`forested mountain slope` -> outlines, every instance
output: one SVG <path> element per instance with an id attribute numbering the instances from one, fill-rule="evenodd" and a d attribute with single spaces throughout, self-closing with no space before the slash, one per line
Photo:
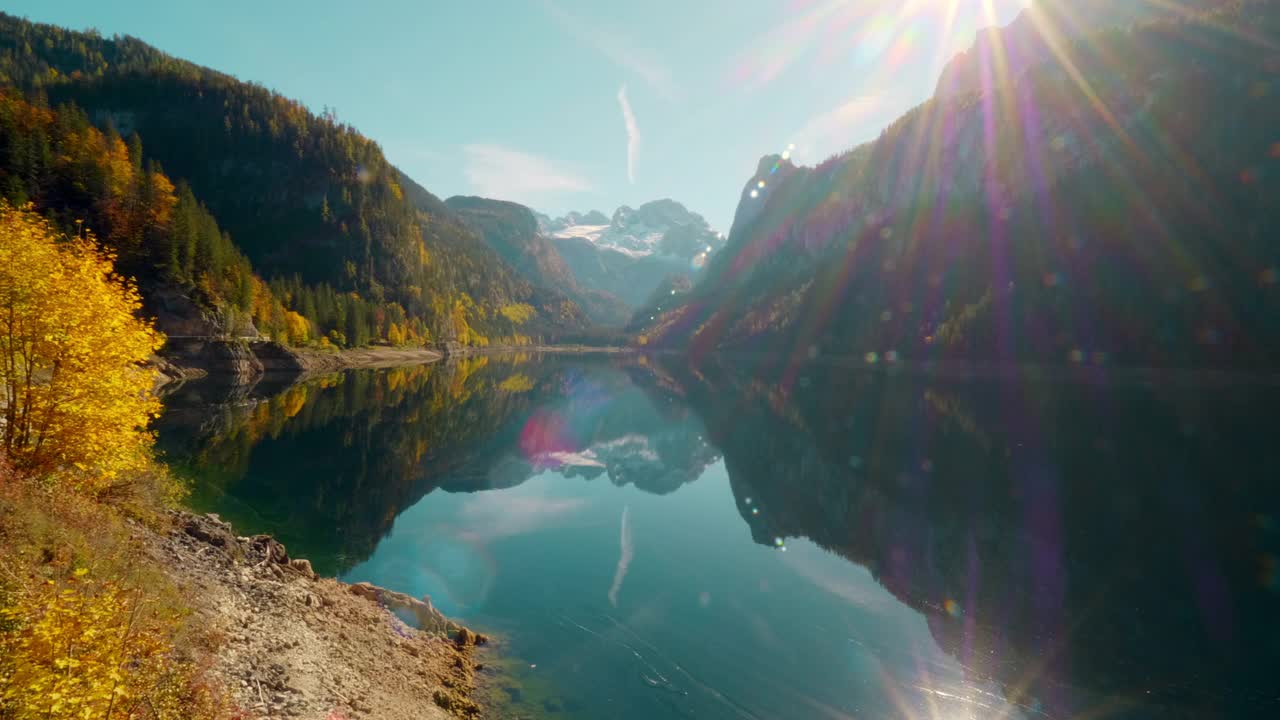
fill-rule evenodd
<path id="1" fill-rule="evenodd" d="M 283 306 L 279 295 L 263 282 L 185 183 L 176 184 L 146 155 L 136 134 L 127 144 L 118 133 L 98 131 L 76 107 L 50 108 L 29 103 L 12 89 L 0 89 L 0 198 L 17 208 L 29 204 L 46 214 L 67 235 L 91 233 L 116 255 L 116 269 L 123 275 L 142 278 L 149 309 L 158 319 L 161 329 L 176 335 L 246 335 L 260 331 L 300 345 L 311 340 L 311 323 Z"/>
<path id="2" fill-rule="evenodd" d="M 645 341 L 692 347 L 695 353 L 717 348 L 769 350 L 787 362 L 830 353 L 864 355 L 869 362 L 898 359 L 1196 366 L 1273 366 L 1280 357 L 1280 203 L 1280 12 L 1274 2 L 1247 0 L 1208 15 L 1096 32 L 1062 48 L 1061 55 L 987 91 L 931 100 L 887 128 L 879 139 L 811 169 L 768 157 L 745 188 L 726 250 L 713 257 L 707 273 L 684 304 L 659 316 L 646 330 Z M 749 195 L 762 179 L 767 185 L 757 198 Z"/>
<path id="3" fill-rule="evenodd" d="M 454 196 L 445 201 L 445 205 L 456 214 L 471 228 L 507 263 L 546 297 L 544 304 L 570 300 L 584 311 L 591 321 L 603 326 L 620 327 L 629 318 L 630 310 L 624 302 L 610 293 L 581 286 L 555 244 L 542 234 L 533 210 L 513 202 L 476 197 Z"/>
<path id="4" fill-rule="evenodd" d="M 29 95 L 37 105 L 75 103 L 99 128 L 110 128 L 122 137 L 141 136 L 149 156 L 162 164 L 170 177 L 187 182 L 261 276 L 288 280 L 292 288 L 325 286 L 339 295 L 362 298 L 378 309 L 399 306 L 410 321 L 420 321 L 431 338 L 481 342 L 491 337 L 542 336 L 580 325 L 558 306 L 539 306 L 532 285 L 522 280 L 433 196 L 407 179 L 387 161 L 378 145 L 329 114 L 316 115 L 297 103 L 261 87 L 169 56 L 138 40 L 70 31 L 0 15 L 0 79 Z M 511 322 L 503 307 L 528 304 L 535 310 L 524 325 Z"/>

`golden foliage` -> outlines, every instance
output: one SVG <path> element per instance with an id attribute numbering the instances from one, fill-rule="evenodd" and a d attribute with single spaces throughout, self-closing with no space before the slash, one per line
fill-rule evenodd
<path id="1" fill-rule="evenodd" d="M 394 321 L 389 327 L 386 334 L 386 338 L 389 343 L 394 346 L 403 346 L 406 342 L 406 334 Z"/>
<path id="2" fill-rule="evenodd" d="M 291 310 L 287 310 L 284 314 L 285 325 L 287 336 L 287 343 L 294 346 L 306 344 L 310 340 L 311 334 L 311 324 L 303 315 Z"/>
<path id="3" fill-rule="evenodd" d="M 171 500 L 179 487 L 152 463 L 152 437 L 145 427 L 159 407 L 151 391 L 154 376 L 140 365 L 160 346 L 161 336 L 137 316 L 141 306 L 136 288 L 113 274 L 113 257 L 98 250 L 92 238 L 64 238 L 28 207 L 19 209 L 0 203 L 0 458 L 0 590 L 0 720 L 89 720 L 182 718 L 208 720 L 224 715 L 217 695 L 175 640 L 187 627 L 164 578 L 139 559 L 125 515 L 144 519 Z M 121 507 L 123 487 L 143 505 Z"/>
<path id="4" fill-rule="evenodd" d="M 7 474 L 4 458 L 0 452 L 0 580 L 0 719 L 13 720 L 32 718 L 112 718 L 208 720 L 233 715 L 224 707 L 203 663 L 193 664 L 197 654 L 212 648 L 217 636 L 208 634 L 182 607 L 182 594 L 161 569 L 138 554 L 137 525 L 114 506 L 74 492 L 53 493 Z"/>
<path id="5" fill-rule="evenodd" d="M 173 615 L 151 606 L 140 592 L 88 577 L 89 570 L 80 567 L 60 584 L 50 579 L 15 604 L 0 610 L 0 621 L 14 629 L 0 635 L 0 715 L 17 720 L 86 720 L 146 717 L 199 717 L 211 714 L 212 693 L 188 682 L 193 670 L 189 663 L 175 659 L 168 638 L 178 621 Z"/>
<path id="6" fill-rule="evenodd" d="M 485 347 L 490 344 L 489 339 L 472 328 L 468 319 L 485 320 L 485 312 L 483 308 L 477 305 L 467 293 L 461 293 L 453 302 L 450 317 L 457 342 L 478 347 Z"/>
<path id="7" fill-rule="evenodd" d="M 162 337 L 146 322 L 137 317 L 141 302 L 135 286 L 113 275 L 112 258 L 99 252 L 90 239 L 61 239 L 51 225 L 28 208 L 16 209 L 0 203 L 0 394 L 5 419 L 0 434 L 4 449 L 19 470 L 42 477 L 67 480 L 83 490 L 98 494 L 144 470 L 149 464 L 152 438 L 143 429 L 159 408 L 152 393 L 153 375 L 138 365 L 159 348 Z"/>
<path id="8" fill-rule="evenodd" d="M 499 313 L 515 325 L 523 325 L 536 315 L 536 311 L 531 305 L 524 303 L 507 304 L 500 308 Z"/>

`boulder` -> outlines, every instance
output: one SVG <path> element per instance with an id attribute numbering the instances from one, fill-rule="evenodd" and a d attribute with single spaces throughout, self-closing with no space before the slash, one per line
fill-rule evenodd
<path id="1" fill-rule="evenodd" d="M 225 552 L 235 555 L 239 553 L 239 545 L 230 525 L 222 521 L 215 515 L 204 516 L 187 513 L 178 513 L 177 518 L 177 523 L 180 530 L 189 536 L 199 541 L 221 549 Z"/>

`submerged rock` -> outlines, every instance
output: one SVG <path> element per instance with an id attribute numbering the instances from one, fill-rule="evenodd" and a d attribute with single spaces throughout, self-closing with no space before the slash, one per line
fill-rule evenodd
<path id="1" fill-rule="evenodd" d="M 351 593 L 380 604 L 423 631 L 444 635 L 455 635 L 460 638 L 464 632 L 472 641 L 468 643 L 459 641 L 459 646 L 474 645 L 474 633 L 448 619 L 431 605 L 430 598 L 416 599 L 406 594 L 385 589 L 366 582 L 350 585 Z"/>

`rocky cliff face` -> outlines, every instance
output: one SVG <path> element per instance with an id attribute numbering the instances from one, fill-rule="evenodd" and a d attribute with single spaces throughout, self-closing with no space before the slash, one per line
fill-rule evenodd
<path id="1" fill-rule="evenodd" d="M 224 378 L 240 383 L 246 383 L 260 376 L 264 371 L 263 365 L 247 341 L 212 337 L 170 337 L 161 353 L 170 361 L 180 367 L 200 369 L 210 375 Z"/>
<path id="2" fill-rule="evenodd" d="M 196 302 L 189 294 L 172 285 L 153 285 L 146 288 L 144 310 L 154 318 L 156 329 L 171 337 L 223 337 L 256 338 L 258 333 L 251 319 L 247 317 L 231 317 Z"/>

